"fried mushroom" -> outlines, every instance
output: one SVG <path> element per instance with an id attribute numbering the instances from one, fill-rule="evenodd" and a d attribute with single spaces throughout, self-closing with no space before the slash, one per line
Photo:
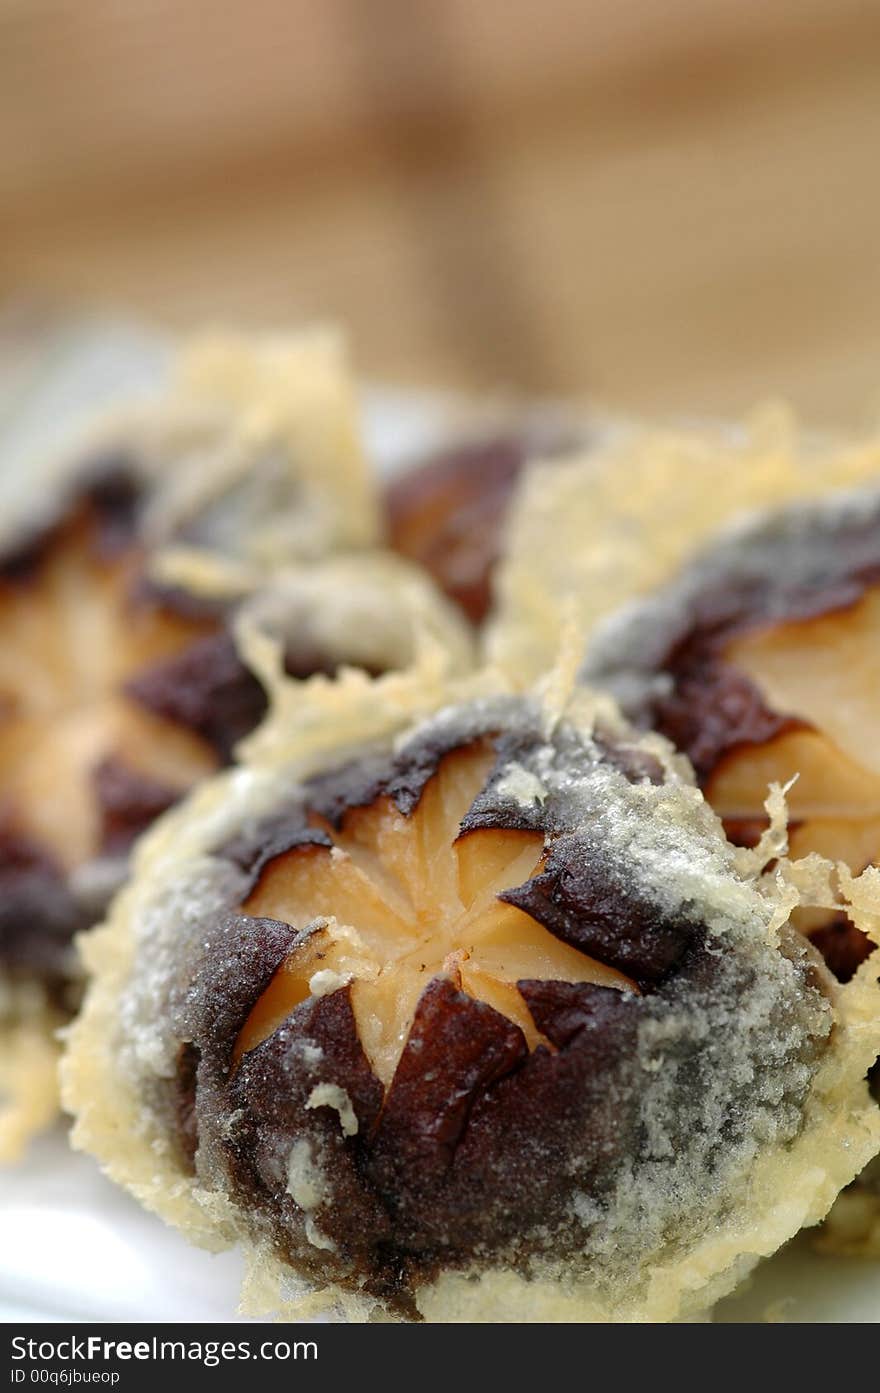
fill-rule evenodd
<path id="1" fill-rule="evenodd" d="M 130 847 L 143 830 L 198 782 L 229 763 L 239 742 L 257 727 L 269 708 L 260 665 L 283 671 L 288 702 L 308 713 L 315 674 L 329 686 L 343 669 L 359 674 L 366 702 L 374 680 L 387 672 L 405 686 L 422 661 L 441 671 L 467 667 L 472 658 L 466 627 L 428 583 L 399 560 L 375 554 L 330 559 L 328 546 L 375 541 L 375 511 L 353 424 L 353 397 L 336 338 L 305 335 L 301 341 L 208 337 L 182 353 L 176 387 L 161 402 L 119 414 L 72 457 L 27 480 L 0 526 L 0 1158 L 16 1158 L 35 1118 L 52 1109 L 26 1100 L 52 1096 L 57 1052 L 51 1038 L 76 1004 L 80 988 L 72 938 L 100 919 L 127 871 Z"/>
<path id="2" fill-rule="evenodd" d="M 66 1104 L 78 1116 L 73 1138 L 150 1207 L 210 1247 L 243 1240 L 266 1309 L 326 1309 L 353 1318 L 554 1320 L 675 1319 L 703 1308 L 803 1224 L 817 1221 L 877 1144 L 880 1125 L 863 1080 L 880 1024 L 863 1025 L 864 980 L 840 987 L 787 921 L 793 897 L 738 854 L 662 739 L 638 740 L 608 706 L 579 693 L 561 708 L 550 684 L 541 694 L 507 695 L 497 692 L 454 701 L 408 727 L 389 708 L 386 731 L 286 761 L 265 760 L 205 786 L 140 844 L 136 874 L 105 925 L 84 940 L 92 983 L 64 1065 Z"/>
<path id="3" fill-rule="evenodd" d="M 641 727 L 661 731 L 689 756 L 704 791 L 733 840 L 749 846 L 765 832 L 764 798 L 770 781 L 786 785 L 790 822 L 787 851 L 795 859 L 816 853 L 857 873 L 880 862 L 880 717 L 876 701 L 880 624 L 880 493 L 874 487 L 772 511 L 715 538 L 671 583 L 602 624 L 594 635 L 583 673 L 585 679 L 614 692 L 631 718 Z M 812 940 L 839 981 L 850 981 L 876 946 L 842 909 L 801 909 L 795 922 Z M 824 1239 L 853 1248 L 856 1217 L 875 1214 L 865 1228 L 867 1247 L 877 1244 L 871 1235 L 880 1214 L 875 1183 L 867 1176 L 842 1202 Z"/>

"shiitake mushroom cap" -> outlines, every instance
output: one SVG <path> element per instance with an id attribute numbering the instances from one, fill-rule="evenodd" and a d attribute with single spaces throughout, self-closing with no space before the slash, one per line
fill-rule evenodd
<path id="1" fill-rule="evenodd" d="M 872 1043 L 839 1029 L 864 983 L 838 989 L 801 937 L 786 930 L 772 881 L 758 886 L 661 739 L 640 740 L 607 709 L 581 694 L 563 714 L 541 697 L 487 697 L 446 707 L 421 724 L 305 763 L 249 770 L 209 787 L 146 840 L 135 879 L 110 923 L 86 944 L 95 979 L 65 1065 L 68 1103 L 78 1115 L 75 1137 L 150 1205 L 206 1243 L 238 1237 L 285 1282 L 305 1281 L 350 1315 L 443 1318 L 671 1318 L 728 1288 L 752 1258 L 822 1212 L 875 1146 L 864 1078 Z M 500 882 L 511 836 L 535 839 L 532 871 L 489 897 L 517 946 L 550 941 L 582 965 L 568 980 L 515 966 L 516 1011 L 486 989 L 480 942 L 454 913 L 425 914 L 429 899 L 402 912 L 408 876 L 403 841 L 431 851 L 437 889 L 456 862 L 473 889 L 477 844 Z M 377 979 L 368 946 L 391 978 L 425 948 L 426 980 L 407 1008 L 397 1056 L 380 1055 L 364 1006 Z M 424 937 L 376 950 L 374 907 L 383 901 Z M 483 760 L 475 789 L 456 764 L 478 749 Z M 365 877 L 359 902 L 344 879 L 350 865 Z M 138 1132 L 121 1143 L 109 1111 Z"/>

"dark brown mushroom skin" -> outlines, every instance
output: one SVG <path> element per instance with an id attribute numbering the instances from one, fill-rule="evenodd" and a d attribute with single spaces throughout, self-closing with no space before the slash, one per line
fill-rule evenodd
<path id="1" fill-rule="evenodd" d="M 631 885 L 610 882 L 598 856 L 582 844 L 571 846 L 563 839 L 552 848 L 545 870 L 522 886 L 504 893 L 500 898 L 529 914 L 566 943 L 631 977 L 643 990 L 660 981 L 677 965 L 694 942 L 694 925 L 665 916 Z"/>
<path id="2" fill-rule="evenodd" d="M 231 627 L 231 605 L 195 594 L 181 586 L 160 584 L 148 575 L 142 535 L 146 484 L 136 458 L 122 450 L 83 460 L 69 488 L 59 494 L 52 512 L 0 556 L 0 588 L 37 586 L 42 568 L 57 545 L 74 535 L 84 539 L 90 555 L 100 563 L 132 562 L 127 601 L 133 612 L 164 612 L 191 622 L 201 631 L 174 656 L 150 663 L 129 676 L 122 689 L 127 698 L 148 712 L 197 735 L 215 753 L 218 767 L 230 764 L 236 745 L 263 720 L 268 704 L 264 688 L 239 658 Z M 117 873 L 104 875 L 108 889 L 99 901 L 91 889 L 86 904 L 53 854 L 16 830 L 14 809 L 5 809 L 0 828 L 0 884 L 5 888 L 0 913 L 0 969 L 9 974 L 40 980 L 53 997 L 67 994 L 75 964 L 70 939 L 98 918 L 123 873 L 132 842 L 181 797 L 180 791 L 158 782 L 111 753 L 92 770 L 92 787 L 101 822 L 101 859 L 117 866 Z M 340 664 L 310 640 L 287 640 L 284 669 L 294 678 L 335 674 Z"/>
<path id="3" fill-rule="evenodd" d="M 615 688 L 630 661 L 638 679 L 640 695 L 622 702 L 626 714 L 641 728 L 659 731 L 688 756 L 703 790 L 711 802 L 713 778 L 723 770 L 725 760 L 745 747 L 764 745 L 789 732 L 812 728 L 796 713 L 772 711 L 754 682 L 725 657 L 725 650 L 739 634 L 849 610 L 880 580 L 880 497 L 853 503 L 802 505 L 759 523 L 739 540 L 705 551 L 681 577 L 676 609 L 656 609 L 656 622 L 641 629 L 646 639 L 638 656 L 624 637 L 619 660 L 610 653 L 584 668 L 587 680 Z M 827 924 L 809 934 L 839 981 L 847 982 L 874 948 L 864 934 L 832 914 Z M 754 846 L 767 824 L 757 808 L 754 817 L 724 819 L 726 835 L 737 844 Z"/>
<path id="4" fill-rule="evenodd" d="M 88 926 L 89 918 L 72 893 L 65 874 L 53 857 L 34 842 L 8 827 L 0 830 L 0 968 L 13 982 L 34 979 L 42 983 L 51 1002 L 63 1007 L 73 967 L 71 942 L 75 934 Z"/>
<path id="5" fill-rule="evenodd" d="M 850 981 L 859 967 L 875 950 L 875 945 L 852 922 L 843 912 L 830 915 L 827 922 L 810 932 L 810 941 L 818 949 L 832 974 L 841 984 Z"/>
<path id="6" fill-rule="evenodd" d="M 123 760 L 109 756 L 96 767 L 93 774 L 94 791 L 102 817 L 102 854 L 112 857 L 126 854 L 134 841 L 156 818 L 173 806 L 179 796 L 177 791 L 126 766 Z"/>
<path id="7" fill-rule="evenodd" d="M 554 982 L 523 982 L 519 987 L 537 1024 L 557 1050 L 540 1047 L 530 1054 L 521 1031 L 495 1010 L 462 994 L 449 979 L 434 978 L 421 998 L 410 1035 L 386 1097 L 361 1048 L 347 987 L 301 1004 L 282 1026 L 232 1068 L 229 1046 L 245 1010 L 219 1024 L 205 1013 L 197 1024 L 189 1002 L 181 1032 L 198 1040 L 186 1047 L 198 1057 L 195 1086 L 177 1093 L 179 1146 L 194 1158 L 194 1143 L 222 1160 L 236 1195 L 297 1267 L 318 1280 L 330 1275 L 385 1299 L 404 1314 L 412 1315 L 411 1282 L 444 1266 L 467 1263 L 475 1249 L 521 1248 L 524 1262 L 534 1248 L 533 1230 L 563 1226 L 573 1190 L 586 1185 L 601 1194 L 603 1171 L 610 1176 L 631 1145 L 636 1120 L 623 1080 L 637 1022 L 636 1000 L 613 990 Z M 290 1147 L 309 1139 L 328 1179 L 327 1195 L 314 1217 L 333 1249 L 315 1248 L 306 1234 L 305 1217 L 287 1191 Z M 329 1074 L 345 1088 L 359 1123 L 356 1135 L 345 1138 L 332 1108 L 305 1108 L 311 1093 Z M 233 933 L 250 963 L 268 950 L 268 935 L 281 936 L 276 967 L 289 950 L 280 924 L 241 919 Z M 226 976 L 216 1000 L 233 1000 L 238 989 Z M 247 1005 L 255 999 L 254 978 L 247 978 Z"/>
<path id="8" fill-rule="evenodd" d="M 480 438 L 461 440 L 408 467 L 392 480 L 385 491 L 384 508 L 389 546 L 425 569 L 475 626 L 482 624 L 492 606 L 492 577 L 502 554 L 506 520 L 515 489 L 529 460 L 556 455 L 586 441 L 589 432 L 559 421 L 525 419 L 519 426 Z"/>
<path id="9" fill-rule="evenodd" d="M 0 876 L 4 889 L 0 933 L 0 968 L 14 976 L 30 976 L 43 983 L 53 997 L 63 990 L 74 967 L 71 938 L 90 923 L 100 906 L 82 903 L 52 853 L 16 829 L 13 807 L 0 830 Z M 123 456 L 90 461 L 84 468 L 77 488 L 59 503 L 57 515 L 0 558 L 0 586 L 19 589 L 39 584 L 40 569 L 58 543 L 77 533 L 83 536 L 91 554 L 102 564 L 141 554 L 139 528 L 142 487 Z M 93 770 L 93 787 L 103 824 L 103 856 L 124 858 L 133 839 L 180 795 L 158 784 L 111 756 Z M 167 713 L 198 734 L 220 732 L 224 710 L 218 710 L 218 695 L 236 710 L 255 710 L 253 677 L 238 662 L 237 667 L 227 659 L 219 692 L 215 668 L 205 664 L 184 699 L 184 707 Z M 132 582 L 130 605 L 193 615 L 182 592 L 159 588 L 139 574 Z M 155 689 L 168 676 L 166 663 L 144 672 L 131 686 L 131 698 L 140 701 L 139 682 L 146 690 L 145 706 L 156 710 Z M 223 616 L 200 606 L 197 618 L 210 625 L 221 625 Z M 214 741 L 221 758 L 229 751 L 226 739 Z M 191 645 L 200 653 L 201 643 Z"/>
<path id="10" fill-rule="evenodd" d="M 715 652 L 716 636 L 705 649 L 695 634 L 671 651 L 663 670 L 669 673 L 674 685 L 669 693 L 656 698 L 652 705 L 651 726 L 667 737 L 680 750 L 688 756 L 703 787 L 726 754 L 744 745 L 765 743 L 790 730 L 802 728 L 804 723 L 793 718 L 779 715 L 768 708 L 755 684 L 744 674 L 732 668 Z"/>
<path id="11" fill-rule="evenodd" d="M 620 689 L 624 712 L 641 728 L 659 730 L 689 757 L 703 787 L 726 753 L 744 744 L 764 744 L 788 729 L 807 728 L 797 714 L 771 711 L 750 679 L 724 658 L 725 649 L 737 635 L 781 623 L 814 618 L 853 607 L 870 587 L 880 583 L 880 497 L 864 506 L 805 505 L 767 520 L 742 537 L 706 550 L 670 589 L 677 597 L 674 608 L 649 599 L 643 610 L 638 653 L 632 649 L 626 632 L 615 631 L 614 642 L 586 660 L 585 679 L 616 689 L 628 672 L 639 679 L 639 695 Z"/>
<path id="12" fill-rule="evenodd" d="M 8 543 L 0 558 L 0 584 L 27 584 L 31 582 L 53 544 L 72 522 L 91 522 L 89 542 L 94 554 L 100 559 L 111 559 L 132 546 L 137 540 L 142 491 L 130 463 L 123 456 L 92 459 L 85 465 L 76 484 L 61 494 L 52 513 L 37 523 L 17 543 Z"/>
<path id="13" fill-rule="evenodd" d="M 230 763 L 235 745 L 259 724 L 266 712 L 268 703 L 264 689 L 239 658 L 233 636 L 226 630 L 194 641 L 175 657 L 154 665 L 130 679 L 125 686 L 126 693 L 147 709 L 181 725 L 201 736 L 212 746 L 222 764 Z"/>
<path id="14" fill-rule="evenodd" d="M 86 460 L 69 490 L 59 497 L 54 512 L 0 557 L 0 588 L 21 589 L 39 584 L 41 569 L 58 545 L 75 536 L 84 539 L 89 554 L 102 564 L 132 562 L 127 604 L 135 611 L 165 612 L 193 622 L 200 633 L 173 657 L 155 662 L 130 675 L 123 688 L 126 697 L 144 709 L 200 736 L 215 753 L 219 767 L 230 762 L 235 745 L 259 724 L 268 706 L 262 686 L 239 658 L 229 625 L 230 606 L 191 594 L 183 587 L 159 585 L 147 575 L 141 532 L 145 489 L 135 461 L 120 453 Z M 70 939 L 99 916 L 107 902 L 97 903 L 91 893 L 86 904 L 53 854 L 15 827 L 15 808 L 6 808 L 0 828 L 0 881 L 4 891 L 0 908 L 0 968 L 9 975 L 40 980 L 53 997 L 65 992 L 75 966 Z M 152 779 L 111 753 L 92 770 L 92 785 L 102 827 L 101 858 L 119 865 L 119 875 L 107 877 L 107 897 L 121 876 L 132 841 L 182 795 Z M 292 642 L 285 657 L 291 671 L 328 670 L 328 660 L 311 646 L 302 652 Z"/>
<path id="15" fill-rule="evenodd" d="M 491 576 L 500 554 L 502 530 L 510 498 L 527 459 L 524 441 L 512 437 L 462 445 L 444 452 L 396 478 L 386 490 L 385 505 L 389 543 L 394 550 L 425 568 L 443 591 L 454 600 L 474 624 L 482 623 L 491 605 Z"/>
<path id="16" fill-rule="evenodd" d="M 557 1261 L 581 1252 L 585 1234 L 571 1207 L 579 1195 L 600 1208 L 624 1165 L 649 1159 L 651 1146 L 639 1110 L 638 1032 L 650 1021 L 668 1031 L 676 1083 L 695 1101 L 716 1085 L 724 1047 L 683 1026 L 683 1004 L 708 1000 L 722 986 L 734 996 L 750 988 L 749 969 L 706 945 L 706 929 L 692 914 L 667 918 L 646 897 L 602 881 L 602 848 L 575 836 L 555 837 L 549 870 L 506 897 L 563 938 L 583 941 L 605 961 L 619 963 L 640 982 L 642 995 L 584 983 L 522 979 L 517 987 L 545 1043 L 530 1051 L 519 1028 L 493 1008 L 466 995 L 448 974 L 432 978 L 420 998 L 401 1058 L 387 1091 L 373 1073 L 358 1037 L 348 986 L 302 1001 L 268 1037 L 234 1061 L 235 1040 L 253 1004 L 298 939 L 289 925 L 235 913 L 201 937 L 196 958 L 182 965 L 172 1013 L 187 1082 L 171 1090 L 164 1107 L 193 1168 L 201 1175 L 222 1176 L 255 1232 L 304 1274 L 376 1295 L 403 1316 L 415 1316 L 414 1289 L 443 1269 L 504 1262 L 527 1273 L 543 1257 Z M 490 739 L 498 755 L 496 768 L 462 824 L 522 829 L 521 810 L 490 797 L 495 771 L 528 742 L 497 730 L 436 732 L 395 756 L 377 751 L 308 783 L 302 800 L 219 850 L 236 868 L 243 897 L 272 859 L 294 847 L 327 842 L 309 823 L 313 811 L 332 822 L 389 794 L 405 817 L 416 807 L 432 773 L 457 744 Z M 291 1148 L 306 1141 L 325 1186 L 319 1203 L 306 1213 L 287 1189 Z M 353 1135 L 344 1134 L 335 1108 L 307 1106 L 313 1090 L 330 1079 L 346 1091 L 359 1125 Z M 779 1107 L 796 1118 L 805 1087 L 781 1069 Z M 749 1087 L 741 1098 L 732 1084 L 726 1135 L 718 1145 L 736 1142 Z M 803 967 L 803 990 L 821 995 L 824 989 L 812 966 Z M 596 744 L 597 762 L 637 763 Z M 812 1067 L 824 1041 L 805 1040 L 802 1057 Z M 650 760 L 632 782 L 659 782 Z"/>

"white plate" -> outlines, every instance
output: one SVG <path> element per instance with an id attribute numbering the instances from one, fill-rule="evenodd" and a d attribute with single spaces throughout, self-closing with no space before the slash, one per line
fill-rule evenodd
<path id="1" fill-rule="evenodd" d="M 238 1253 L 208 1254 L 194 1248 L 105 1179 L 89 1158 L 70 1152 L 62 1128 L 35 1144 L 21 1168 L 0 1172 L 0 1320 L 79 1321 L 95 1320 L 224 1321 L 235 1317 L 242 1271 Z M 127 329 L 99 330 L 93 326 L 83 335 L 65 334 L 13 402 L 0 384 L 0 415 L 7 449 L 0 440 L 0 466 L 13 455 L 45 443 L 47 418 L 59 430 L 59 416 L 81 416 L 117 389 L 120 381 L 141 387 L 155 370 L 162 346 Z M 806 1234 L 757 1269 L 747 1286 L 716 1309 L 718 1321 L 861 1322 L 880 1323 L 880 1262 L 834 1259 L 815 1254 Z M 378 390 L 366 395 L 365 424 L 370 453 L 391 469 L 409 453 L 435 444 L 460 407 L 447 399 Z"/>
<path id="2" fill-rule="evenodd" d="M 25 1164 L 0 1176 L 0 1316 L 2 1320 L 222 1321 L 235 1314 L 241 1279 L 241 1261 L 238 1253 L 209 1254 L 190 1247 L 180 1236 L 103 1177 L 90 1158 L 70 1151 L 62 1128 L 32 1146 Z"/>

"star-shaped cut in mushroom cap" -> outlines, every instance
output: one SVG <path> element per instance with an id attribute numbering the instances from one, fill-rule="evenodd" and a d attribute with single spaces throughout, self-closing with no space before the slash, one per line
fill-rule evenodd
<path id="1" fill-rule="evenodd" d="M 110 528 L 99 505 L 85 498 L 65 519 L 37 542 L 23 565 L 7 567 L 0 577 L 0 805 L 5 832 L 40 847 L 57 864 L 70 871 L 106 849 L 108 842 L 125 842 L 150 819 L 218 765 L 217 753 L 199 732 L 153 708 L 133 692 L 131 684 L 144 674 L 157 672 L 218 631 L 218 619 L 188 613 L 171 604 L 144 581 L 144 556 L 135 536 Z"/>
<path id="2" fill-rule="evenodd" d="M 351 983 L 350 997 L 360 1041 L 374 1073 L 387 1088 L 393 1078 L 425 992 L 441 977 L 469 997 L 487 1004 L 521 1030 L 529 1046 L 550 1045 L 535 1024 L 517 982 L 540 979 L 636 990 L 635 983 L 621 972 L 571 946 L 520 909 L 498 897 L 540 873 L 545 861 L 544 833 L 499 827 L 461 831 L 462 820 L 486 782 L 496 757 L 488 740 L 482 740 L 446 754 L 425 786 L 414 810 L 406 816 L 387 793 L 345 811 L 337 824 L 313 812 L 309 821 L 324 838 L 280 852 L 264 865 L 243 909 L 246 914 L 280 921 L 302 931 L 302 937 L 255 1004 L 236 1042 L 235 1059 L 259 1045 L 304 1001 Z"/>

